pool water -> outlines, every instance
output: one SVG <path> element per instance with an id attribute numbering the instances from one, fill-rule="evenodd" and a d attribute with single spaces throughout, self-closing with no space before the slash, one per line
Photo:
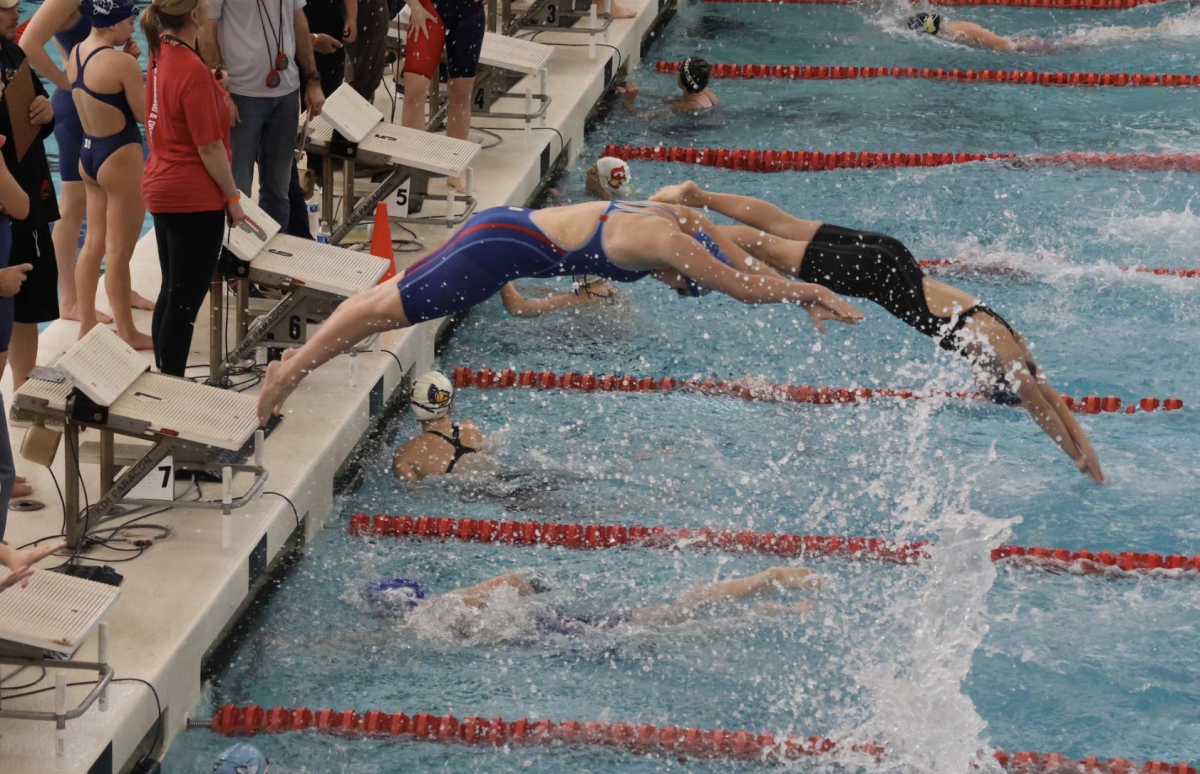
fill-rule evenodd
<path id="1" fill-rule="evenodd" d="M 963 771 L 989 747 L 1191 762 L 1200 758 L 1200 661 L 1193 642 L 1200 615 L 1195 582 L 1157 577 L 1115 580 L 1029 572 L 989 562 L 989 550 L 1000 543 L 1199 554 L 1196 384 L 1200 281 L 1119 272 L 1118 265 L 1200 267 L 1195 181 L 1188 175 L 1052 169 L 1017 171 L 990 164 L 910 170 L 759 174 L 635 161 L 634 181 L 645 194 L 690 175 L 705 187 L 760 196 L 804 217 L 894 234 L 920 257 L 955 258 L 1002 273 L 957 272 L 944 277 L 980 296 L 1024 333 L 1053 385 L 1072 395 L 1181 396 L 1187 407 L 1179 412 L 1081 417 L 1110 481 L 1096 487 L 1018 409 L 930 400 L 831 406 L 758 404 L 679 393 L 648 395 L 461 391 L 455 417 L 475 419 L 489 438 L 502 473 L 400 486 L 389 475 L 390 451 L 381 451 L 360 490 L 347 497 L 258 620 L 197 715 L 225 703 L 675 724 L 887 741 L 889 757 L 866 765 L 872 771 Z M 1061 89 L 882 80 L 796 83 L 714 80 L 724 108 L 711 118 L 642 121 L 617 110 L 595 132 L 564 190 L 579 197 L 583 170 L 605 143 L 901 151 L 1193 150 L 1197 90 Z M 795 308 L 742 306 L 728 299 L 684 300 L 647 281 L 625 288 L 616 308 L 516 321 L 493 299 L 475 310 L 439 363 L 448 374 L 456 365 L 659 376 L 741 378 L 838 386 L 968 389 L 968 368 L 868 302 L 860 327 L 835 326 L 822 338 Z M 349 537 L 345 521 L 354 512 L 748 529 L 931 540 L 934 559 L 917 567 L 813 560 L 826 585 L 812 596 L 815 613 L 762 620 L 733 605 L 674 626 L 624 626 L 583 637 L 531 634 L 539 604 L 582 615 L 665 602 L 693 585 L 762 571 L 770 558 L 635 550 L 590 552 Z M 1187 29 L 1130 45 L 1097 31 L 1108 24 L 1147 25 L 1187 10 L 1176 3 L 1108 14 L 973 8 L 948 14 L 1009 32 L 1084 33 L 1103 45 L 1063 55 L 1001 58 L 899 33 L 900 9 L 696 4 L 683 7 L 636 77 L 645 93 L 669 94 L 672 79 L 652 72 L 653 62 L 698 53 L 711 61 L 1160 72 L 1195 71 L 1194 41 Z M 472 748 L 292 734 L 255 740 L 283 772 L 740 771 L 755 764 L 681 761 L 606 750 Z M 436 594 L 516 569 L 537 570 L 554 584 L 548 597 L 504 602 L 479 619 L 381 616 L 364 602 L 360 589 L 381 577 L 416 578 Z M 202 730 L 181 735 L 167 759 L 167 772 L 205 772 L 228 741 Z M 418 431 L 407 415 L 388 430 L 396 444 Z"/>

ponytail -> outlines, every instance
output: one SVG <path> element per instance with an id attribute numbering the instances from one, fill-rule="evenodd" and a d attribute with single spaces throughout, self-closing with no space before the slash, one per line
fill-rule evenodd
<path id="1" fill-rule="evenodd" d="M 165 32 L 179 31 L 187 25 L 191 13 L 198 5 L 198 0 L 168 0 L 164 4 L 153 3 L 145 8 L 139 16 L 139 22 L 152 54 L 158 56 L 162 37 Z"/>

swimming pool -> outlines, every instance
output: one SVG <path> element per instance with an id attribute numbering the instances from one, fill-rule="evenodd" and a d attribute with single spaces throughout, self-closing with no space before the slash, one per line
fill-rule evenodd
<path id="1" fill-rule="evenodd" d="M 887 741 L 890 756 L 874 770 L 961 771 L 987 746 L 1173 762 L 1198 758 L 1200 661 L 1191 646 L 1200 613 L 1194 582 L 1156 578 L 1115 580 L 1026 572 L 987 561 L 999 543 L 1196 554 L 1197 439 L 1197 281 L 1119 272 L 1118 265 L 1200 267 L 1194 181 L 1189 175 L 1053 169 L 1018 171 L 987 164 L 913 170 L 762 174 L 634 162 L 635 182 L 644 193 L 688 175 L 719 190 L 759 195 L 803 216 L 895 234 L 920 256 L 1004 267 L 1004 274 L 956 273 L 945 278 L 979 294 L 1027 336 L 1053 385 L 1070 394 L 1180 396 L 1182 412 L 1082 417 L 1110 479 L 1103 488 L 1086 481 L 1021 411 L 952 401 L 874 402 L 849 406 L 774 405 L 689 395 L 466 390 L 455 416 L 474 418 L 493 439 L 505 475 L 400 487 L 382 453 L 251 629 L 212 691 L 211 704 L 233 703 L 722 727 Z M 899 151 L 1191 150 L 1195 90 L 1057 89 L 899 81 L 816 82 L 714 81 L 725 109 L 702 122 L 636 120 L 617 111 L 593 133 L 582 166 L 607 143 Z M 844 386 L 968 389 L 968 369 L 870 303 L 859 327 L 836 326 L 822 339 L 795 309 L 744 307 L 726 299 L 682 300 L 647 282 L 626 288 L 618 310 L 514 322 L 495 299 L 475 310 L 439 363 L 447 373 L 456 366 L 737 379 Z M 810 616 L 751 621 L 735 609 L 677 626 L 628 627 L 584 637 L 530 636 L 529 609 L 507 605 L 474 622 L 378 617 L 359 592 L 379 577 L 412 577 L 439 593 L 517 568 L 534 568 L 552 581 L 549 605 L 581 615 L 662 602 L 693 584 L 763 570 L 770 558 L 629 550 L 594 552 L 350 537 L 345 519 L 354 512 L 746 529 L 932 540 L 934 560 L 915 567 L 819 560 L 810 563 L 827 579 Z M 637 77 L 645 92 L 670 93 L 670 77 L 650 73 L 654 62 L 699 52 L 711 61 L 965 67 L 1162 72 L 1193 70 L 1186 35 L 1026 60 L 947 48 L 938 41 L 910 39 L 850 7 L 699 5 L 684 7 Z M 750 770 L 749 763 L 688 762 L 595 749 L 461 747 L 285 734 L 257 740 L 284 771 L 587 771 Z M 1182 10 L 1169 5 L 1110 14 L 976 8 L 954 14 L 1006 31 L 1153 22 Z M 168 771 L 206 771 L 227 740 L 200 730 L 180 736 L 168 757 Z M 416 431 L 406 416 L 391 431 L 398 442 Z M 583 174 L 578 167 L 565 187 L 570 197 Z"/>

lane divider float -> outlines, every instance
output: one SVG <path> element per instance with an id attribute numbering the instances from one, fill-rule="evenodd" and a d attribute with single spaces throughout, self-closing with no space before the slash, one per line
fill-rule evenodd
<path id="1" fill-rule="evenodd" d="M 927 541 L 897 543 L 874 537 L 804 535 L 768 532 L 591 524 L 439 517 L 356 513 L 350 517 L 348 529 L 351 535 L 362 537 L 373 536 L 525 546 L 542 546 L 581 550 L 597 550 L 628 547 L 670 550 L 685 549 L 795 559 L 829 556 L 906 565 L 928 559 Z M 1053 573 L 1104 574 L 1142 574 L 1156 570 L 1180 570 L 1179 576 L 1200 572 L 1200 556 L 1166 555 L 1151 553 L 1098 551 L 1004 545 L 991 550 L 992 562 L 1005 562 L 1016 567 Z"/>
<path id="2" fill-rule="evenodd" d="M 1147 5 L 1166 2 L 1170 0 L 927 0 L 934 5 L 959 6 L 978 6 L 997 5 L 1025 8 L 1074 10 L 1122 10 Z M 777 4 L 820 5 L 852 5 L 858 0 L 703 0 L 707 2 L 756 3 Z M 915 5 L 923 0 L 909 0 Z"/>
<path id="3" fill-rule="evenodd" d="M 582 392 L 668 392 L 677 390 L 704 395 L 738 397 L 746 401 L 810 403 L 821 405 L 855 403 L 866 400 L 891 398 L 918 400 L 925 398 L 940 397 L 991 403 L 982 392 L 918 392 L 885 388 L 841 388 L 778 384 L 767 382 L 720 382 L 710 378 L 700 381 L 663 378 L 566 373 L 559 375 L 549 371 L 538 373 L 528 369 L 518 374 L 513 368 L 497 372 L 485 367 L 476 373 L 466 366 L 460 366 L 452 372 L 455 388 L 508 388 L 576 390 Z M 1124 405 L 1119 397 L 1090 395 L 1077 399 L 1064 395 L 1063 400 L 1073 412 L 1085 414 L 1154 412 L 1160 409 L 1168 412 L 1183 409 L 1183 401 L 1176 397 L 1165 398 L 1145 397 L 1135 404 Z"/>
<path id="4" fill-rule="evenodd" d="M 392 713 L 368 711 L 274 707 L 268 710 L 258 705 L 228 705 L 221 706 L 211 720 L 188 720 L 188 728 L 207 728 L 223 736 L 242 737 L 276 733 L 312 731 L 348 739 L 390 736 L 425 742 L 511 746 L 560 746 L 617 748 L 640 754 L 661 754 L 723 760 L 752 760 L 771 764 L 836 754 L 844 750 L 881 759 L 886 756 L 886 747 L 874 742 L 851 745 L 828 738 L 664 725 L 538 720 L 507 721 L 498 717 Z M 1173 764 L 1152 760 L 1139 765 L 1125 759 L 1102 759 L 1091 756 L 1076 761 L 1058 753 L 1015 752 L 993 751 L 993 757 L 1006 771 L 1023 774 L 1066 771 L 1105 772 L 1112 774 L 1197 774 L 1196 769 L 1185 763 Z"/>
<path id="5" fill-rule="evenodd" d="M 638 146 L 609 144 L 602 155 L 632 160 L 681 163 L 759 173 L 829 171 L 840 169 L 870 169 L 929 168 L 989 161 L 1001 161 L 1011 168 L 1022 169 L 1044 167 L 1098 168 L 1122 171 L 1153 171 L 1200 172 L 1200 154 L 1105 153 L 1101 152 L 1065 152 L 1040 154 L 990 153 L 918 153 L 847 151 L 835 152 L 682 147 L 676 146 Z"/>
<path id="6" fill-rule="evenodd" d="M 1119 271 L 1153 274 L 1157 276 L 1175 276 L 1183 278 L 1200 278 L 1200 268 L 1174 268 L 1134 266 L 1118 266 Z M 994 267 L 987 266 L 975 267 L 968 262 L 950 259 L 922 259 L 917 262 L 922 269 L 935 268 L 954 268 L 961 267 L 965 269 L 980 268 L 989 269 Z"/>
<path id="7" fill-rule="evenodd" d="M 1200 74 L 1107 73 L 1085 72 L 1042 72 L 1021 70 L 961 69 L 867 66 L 831 66 L 710 63 L 710 73 L 713 78 L 728 79 L 843 80 L 881 78 L 903 78 L 976 83 L 1095 87 L 1200 87 Z M 673 74 L 679 71 L 682 62 L 660 61 L 655 66 L 655 72 Z"/>

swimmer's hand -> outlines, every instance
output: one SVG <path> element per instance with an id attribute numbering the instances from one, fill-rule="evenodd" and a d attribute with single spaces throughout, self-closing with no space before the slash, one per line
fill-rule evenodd
<path id="1" fill-rule="evenodd" d="M 1097 454 L 1088 442 L 1086 449 L 1076 444 L 1080 455 L 1073 460 L 1080 472 L 1090 477 L 1095 483 L 1103 484 L 1105 480 Z"/>
<path id="2" fill-rule="evenodd" d="M 640 89 L 634 82 L 628 82 L 623 86 L 619 86 L 615 88 L 616 93 L 621 94 L 623 103 L 630 108 L 640 93 Z"/>
<path id="3" fill-rule="evenodd" d="M 433 15 L 422 5 L 418 2 L 407 2 L 410 9 L 409 29 L 408 36 L 413 41 L 418 41 L 423 34 L 427 38 L 430 36 L 426 25 L 433 19 Z"/>
<path id="4" fill-rule="evenodd" d="M 863 313 L 854 306 L 843 300 L 836 294 L 826 288 L 816 285 L 809 285 L 813 290 L 808 298 L 800 301 L 800 305 L 804 308 L 821 334 L 827 333 L 823 321 L 831 320 L 848 324 L 857 324 L 864 319 Z"/>

